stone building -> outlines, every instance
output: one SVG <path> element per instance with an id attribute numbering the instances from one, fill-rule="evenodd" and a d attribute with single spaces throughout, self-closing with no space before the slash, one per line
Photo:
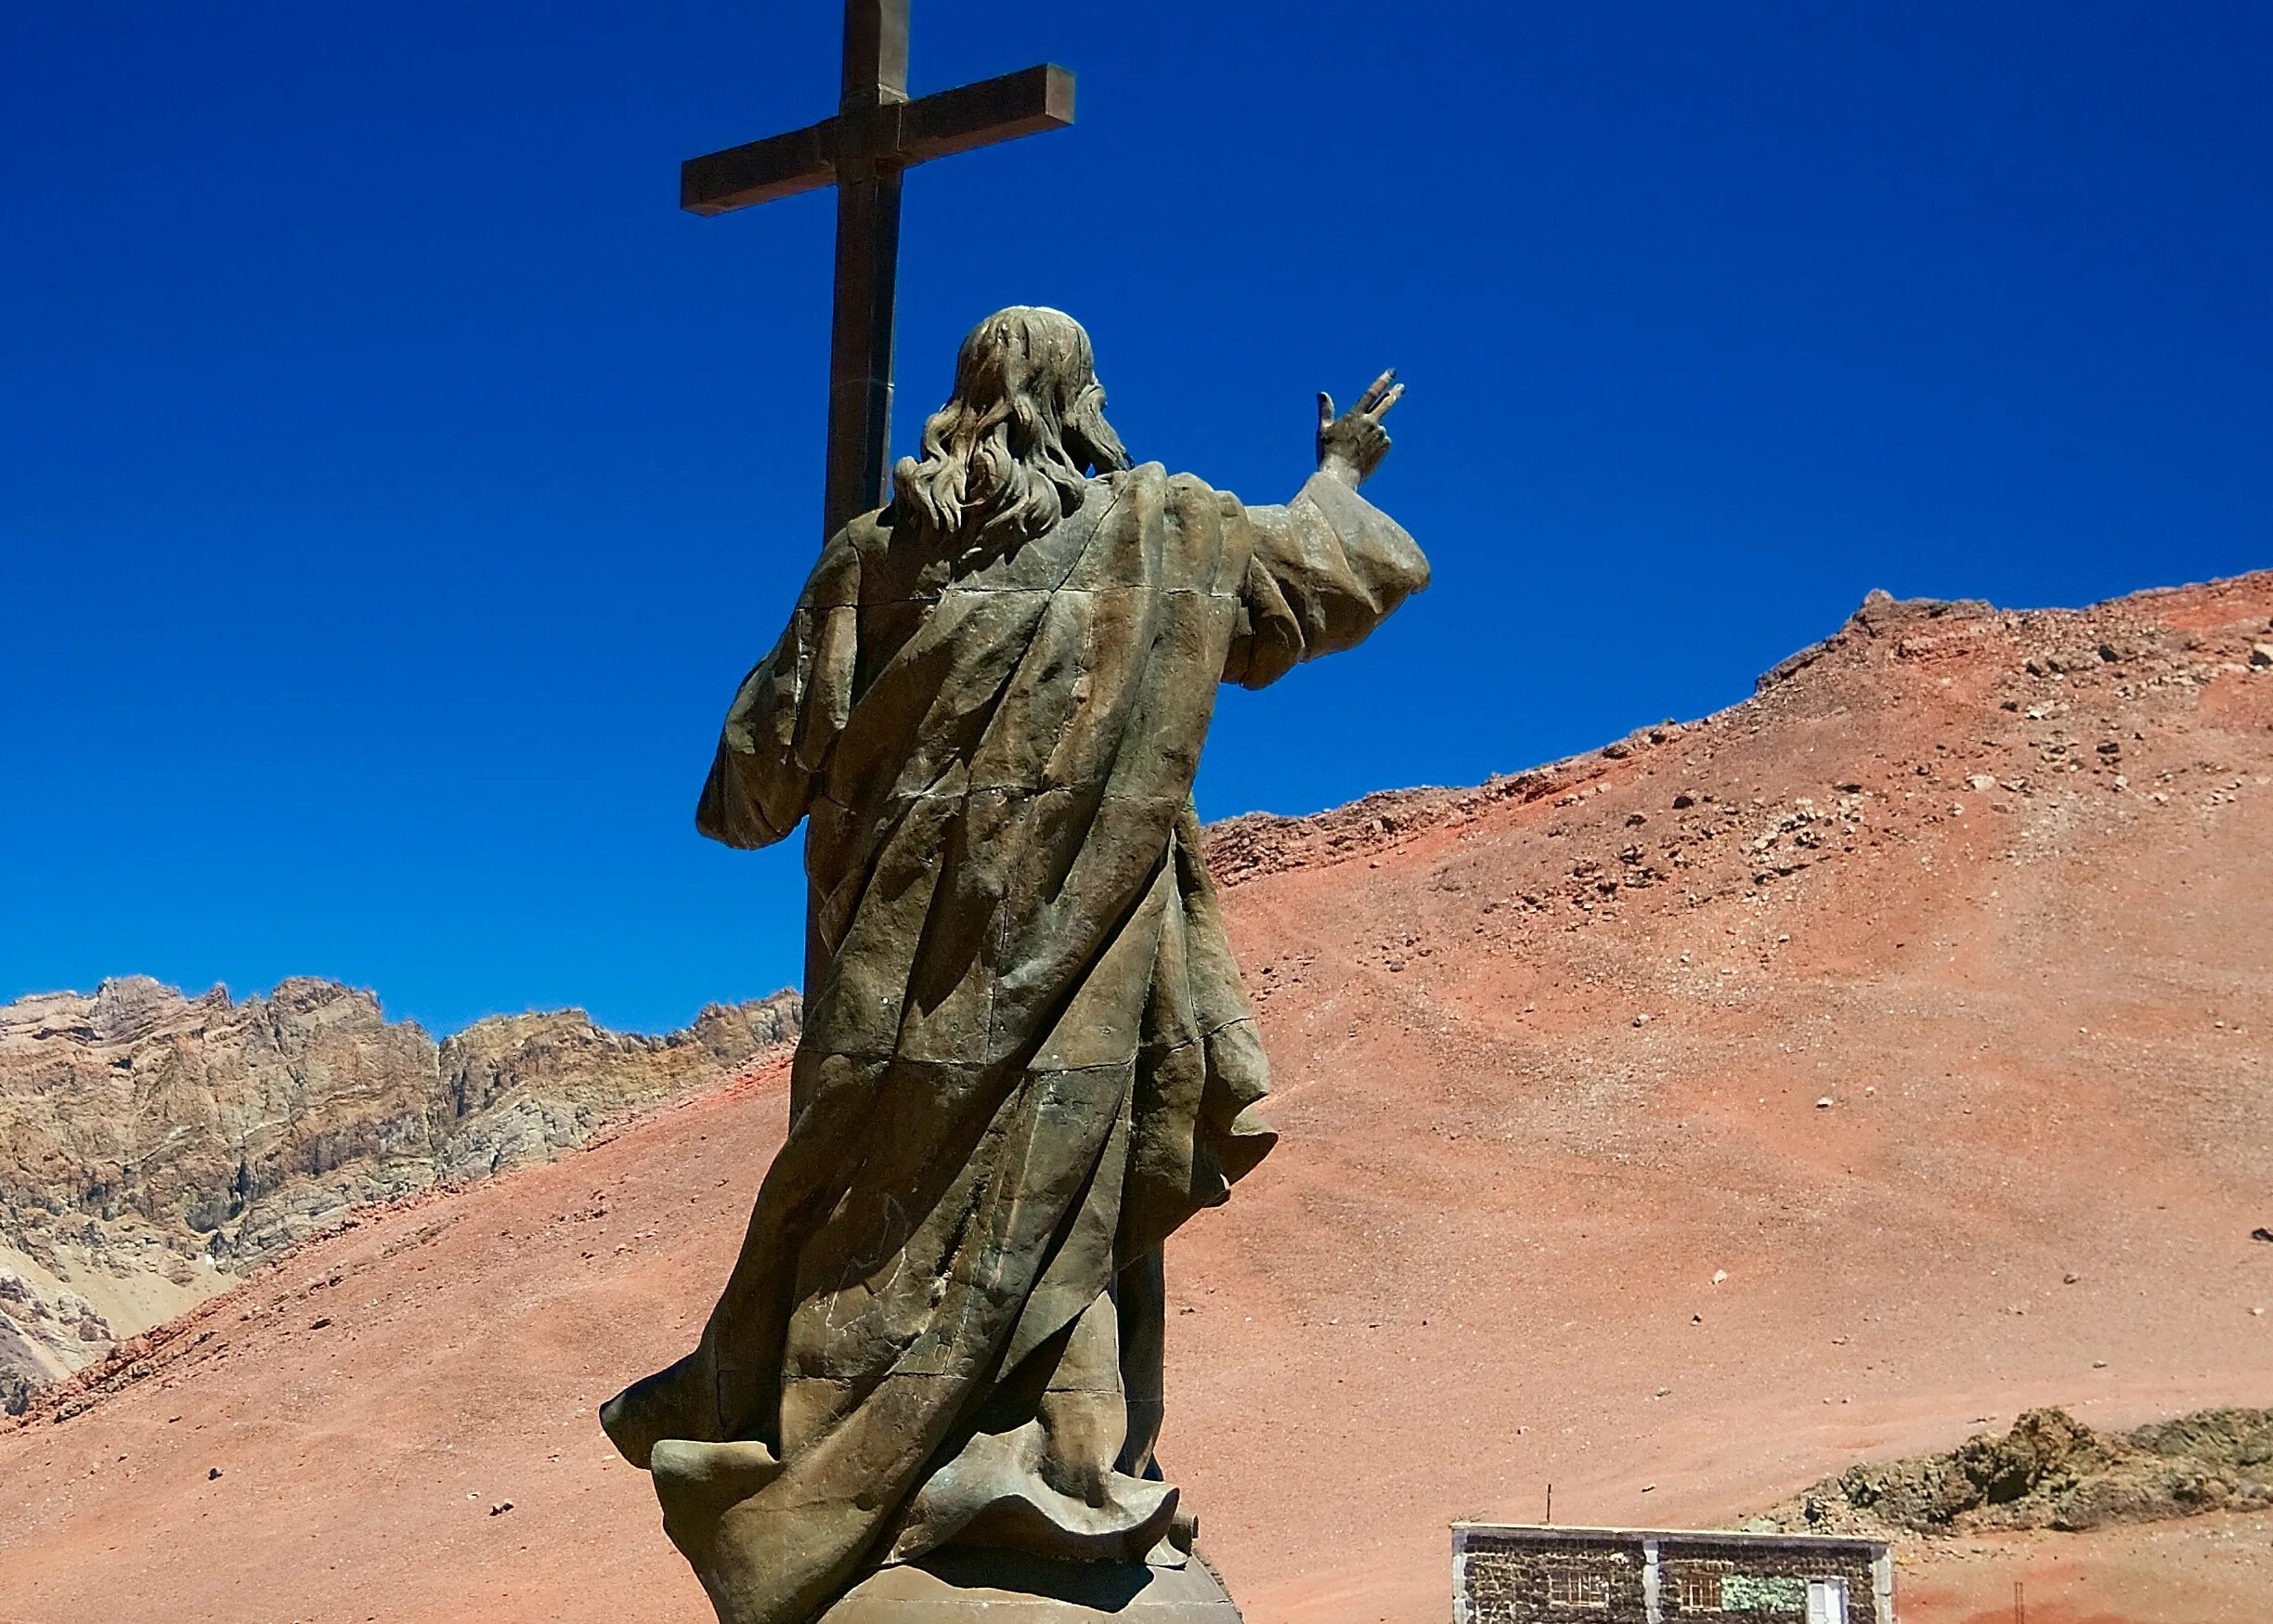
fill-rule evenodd
<path id="1" fill-rule="evenodd" d="M 1727 1624 L 1894 1624 L 1890 1548 L 1884 1541 L 1813 1535 L 1459 1524 L 1453 1529 L 1455 1624 L 1671 1624 L 1675 1620 L 1718 1619 Z"/>

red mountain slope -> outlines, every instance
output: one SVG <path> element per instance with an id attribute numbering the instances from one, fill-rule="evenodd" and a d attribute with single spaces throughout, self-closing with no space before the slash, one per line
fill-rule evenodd
<path id="1" fill-rule="evenodd" d="M 2273 1135 L 2262 1023 L 2273 1022 L 2273 574 L 2059 613 L 1877 603 L 1730 713 L 1476 790 L 1381 796 L 1314 821 L 1238 820 L 1214 836 L 1235 932 L 1277 1067 L 1279 1151 L 1171 1249 L 1171 1418 L 1162 1453 L 1251 1620 L 1339 1624 L 1445 1618 L 1448 1520 L 1536 1516 L 1550 1480 L 1560 1519 L 1681 1526 L 1747 1516 L 1860 1455 L 1917 1453 L 2050 1402 L 2099 1427 L 2272 1396 L 2273 1266 Z M 687 1345 L 723 1271 L 784 1112 L 777 1069 L 665 1108 L 564 1161 L 379 1214 L 172 1325 L 0 1439 L 0 1617 L 29 1621 L 537 1618 L 633 1624 L 703 1618 L 701 1595 L 660 1536 L 644 1478 L 613 1459 L 591 1417 L 596 1399 Z M 2273 1586 L 2267 1520 L 2230 1518 L 1907 1550 L 1898 1586 L 1904 1622 L 2003 1618 L 2023 1574 L 2033 1624 L 2256 1620 Z"/>

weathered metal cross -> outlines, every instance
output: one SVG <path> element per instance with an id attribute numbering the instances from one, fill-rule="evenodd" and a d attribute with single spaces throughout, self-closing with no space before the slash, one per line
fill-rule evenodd
<path id="1" fill-rule="evenodd" d="M 840 108 L 835 116 L 805 128 L 688 161 L 682 167 L 682 207 L 713 215 L 836 183 L 838 203 L 824 534 L 885 501 L 889 467 L 895 291 L 903 172 L 916 163 L 1072 123 L 1073 75 L 1054 65 L 1038 66 L 909 101 L 907 93 L 910 0 L 846 0 Z"/>

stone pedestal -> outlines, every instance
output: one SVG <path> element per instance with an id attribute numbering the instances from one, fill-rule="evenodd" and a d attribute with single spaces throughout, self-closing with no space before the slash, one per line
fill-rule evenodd
<path id="1" fill-rule="evenodd" d="M 1055 1562 L 1014 1553 L 963 1550 L 940 1553 L 923 1563 L 885 1567 L 862 1580 L 822 1615 L 817 1624 L 1240 1624 L 1239 1612 L 1213 1571 L 1195 1555 L 1182 1567 Z"/>

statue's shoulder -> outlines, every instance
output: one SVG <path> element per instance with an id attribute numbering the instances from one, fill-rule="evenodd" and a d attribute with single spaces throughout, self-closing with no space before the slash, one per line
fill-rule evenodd
<path id="1" fill-rule="evenodd" d="M 1149 461 L 1130 468 L 1113 472 L 1104 476 L 1105 482 L 1118 489 L 1144 488 L 1149 489 L 1207 490 L 1211 488 L 1196 475 L 1187 473 L 1172 473 L 1162 462 Z"/>
<path id="2" fill-rule="evenodd" d="M 1117 496 L 1141 490 L 1161 488 L 1177 477 L 1169 474 L 1164 465 L 1157 461 L 1150 461 L 1106 473 L 1094 482 Z"/>
<path id="3" fill-rule="evenodd" d="M 864 558 L 880 556 L 890 545 L 889 509 L 858 516 L 834 534 L 825 546 L 809 577 L 801 604 L 808 608 L 849 607 L 859 604 Z"/>
<path id="4" fill-rule="evenodd" d="M 896 501 L 880 509 L 863 513 L 848 523 L 831 540 L 830 547 L 842 549 L 854 557 L 872 556 L 882 552 L 892 546 L 898 524 L 898 506 Z"/>
<path id="5" fill-rule="evenodd" d="M 1139 489 L 1181 510 L 1212 509 L 1227 515 L 1244 511 L 1235 495 L 1216 489 L 1197 475 L 1188 473 L 1172 473 L 1162 464 L 1154 461 L 1106 475 L 1106 482 L 1111 484 L 1117 494 Z"/>

